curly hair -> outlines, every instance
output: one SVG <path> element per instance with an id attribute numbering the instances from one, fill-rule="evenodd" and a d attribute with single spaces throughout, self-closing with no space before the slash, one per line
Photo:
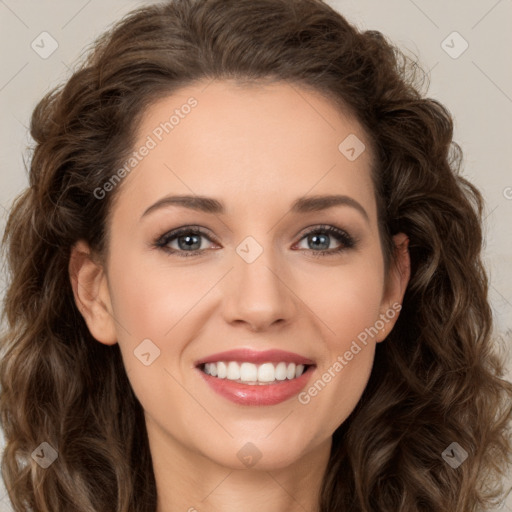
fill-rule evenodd
<path id="1" fill-rule="evenodd" d="M 140 118 L 149 104 L 199 80 L 282 81 L 320 92 L 359 121 L 367 133 L 376 157 L 372 170 L 386 270 L 393 260 L 391 235 L 403 231 L 410 239 L 411 274 L 399 319 L 385 342 L 377 345 L 372 373 L 359 403 L 334 434 L 330 458 L 323 481 L 319 507 L 322 512 L 441 512 L 468 512 L 486 509 L 503 493 L 502 479 L 511 461 L 512 384 L 504 379 L 504 359 L 494 350 L 497 341 L 488 296 L 488 279 L 481 257 L 484 200 L 477 188 L 460 175 L 462 151 L 453 140 L 453 121 L 450 112 L 436 100 L 425 97 L 422 88 L 428 77 L 415 62 L 377 31 L 358 29 L 322 0 L 175 0 L 134 10 L 100 36 L 68 81 L 45 94 L 32 113 L 30 132 L 35 142 L 30 162 L 29 187 L 15 199 L 2 240 L 9 272 L 3 315 L 7 326 L 1 338 L 0 410 L 6 445 L 2 460 L 2 474 L 15 511 L 68 512 L 154 512 L 158 500 L 142 406 L 130 387 L 118 345 L 109 347 L 95 341 L 74 302 L 69 273 L 70 248 L 81 238 L 100 254 L 107 250 L 109 215 L 118 189 L 99 201 L 93 192 L 104 184 L 130 152 Z M 45 470 L 30 455 L 45 440 L 58 451 L 58 460 Z M 442 453 L 454 440 L 467 451 L 468 457 L 456 470 L 443 460 Z"/>

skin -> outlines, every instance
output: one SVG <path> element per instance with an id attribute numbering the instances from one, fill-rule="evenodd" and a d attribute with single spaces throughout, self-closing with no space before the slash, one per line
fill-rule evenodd
<path id="1" fill-rule="evenodd" d="M 232 348 L 283 349 L 314 359 L 317 366 L 311 385 L 349 349 L 354 339 L 394 305 L 401 303 L 411 273 L 406 235 L 395 235 L 397 263 L 390 268 L 387 283 L 377 224 L 376 204 L 370 175 L 371 153 L 368 139 L 357 121 L 344 115 L 320 94 L 286 84 L 240 86 L 226 80 L 191 85 L 151 105 L 139 127 L 137 149 L 159 124 L 193 95 L 199 103 L 122 181 L 110 217 L 108 258 L 102 263 L 82 240 L 74 246 L 69 269 L 77 304 L 95 340 L 108 345 L 119 343 L 130 383 L 144 409 L 158 492 L 158 512 L 191 511 L 279 511 L 318 511 L 318 495 L 328 460 L 332 433 L 351 413 L 363 393 L 371 372 L 376 344 L 384 341 L 399 316 L 398 312 L 308 404 L 301 404 L 296 397 L 274 406 L 239 406 L 214 393 L 202 380 L 192 364 L 199 358 Z M 202 256 L 179 257 L 151 245 L 160 236 L 176 228 L 197 224 L 213 235 L 200 237 Z M 358 239 L 357 246 L 330 256 L 319 256 L 317 246 L 303 233 L 321 224 L 336 226 Z M 225 203 L 225 214 L 213 214 L 172 206 L 156 210 L 141 219 L 144 210 L 170 193 L 213 197 Z M 344 193 L 359 202 L 366 210 L 369 221 L 356 209 L 346 205 L 309 213 L 290 213 L 290 204 L 300 196 Z M 349 161 L 337 147 L 351 133 L 366 144 L 366 149 L 355 161 Z M 137 346 L 148 337 L 160 349 L 160 356 L 146 367 L 133 353 Z M 264 251 L 256 260 L 248 264 L 235 250 L 248 235 L 254 238 Z M 248 443 L 255 445 L 262 458 L 249 468 L 236 455 Z M 329 250 L 344 243 L 329 234 Z M 177 238 L 169 246 L 180 251 Z"/>

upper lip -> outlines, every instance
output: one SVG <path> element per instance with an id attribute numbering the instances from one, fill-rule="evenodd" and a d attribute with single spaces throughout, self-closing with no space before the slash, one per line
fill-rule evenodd
<path id="1" fill-rule="evenodd" d="M 283 362 L 307 365 L 314 365 L 314 361 L 298 354 L 276 349 L 261 351 L 257 351 L 247 348 L 235 349 L 227 351 L 216 353 L 196 361 L 194 366 L 199 366 L 205 363 L 210 363 L 224 361 L 229 361 L 250 362 L 256 364 L 260 364 L 270 362 L 274 363 Z"/>

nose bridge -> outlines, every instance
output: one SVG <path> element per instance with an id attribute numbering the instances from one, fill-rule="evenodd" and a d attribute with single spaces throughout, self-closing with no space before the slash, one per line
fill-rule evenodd
<path id="1" fill-rule="evenodd" d="M 233 268 L 228 280 L 229 288 L 226 292 L 225 310 L 226 320 L 230 322 L 237 321 L 244 321 L 250 324 L 255 329 L 263 328 L 277 321 L 288 320 L 293 312 L 294 303 L 291 292 L 284 282 L 285 277 L 278 256 L 274 251 L 271 235 L 259 235 L 260 243 L 255 236 L 247 236 L 236 246 L 233 263 Z"/>

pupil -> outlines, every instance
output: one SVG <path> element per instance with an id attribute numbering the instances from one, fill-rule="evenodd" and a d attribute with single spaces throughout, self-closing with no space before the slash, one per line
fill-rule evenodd
<path id="1" fill-rule="evenodd" d="M 315 240 L 317 240 L 322 237 L 324 240 L 323 244 L 327 246 L 320 249 L 324 250 L 327 249 L 328 249 L 329 245 L 328 238 L 326 235 L 322 234 L 323 235 L 313 235 L 310 237 L 312 241 Z M 313 243 L 315 243 L 314 241 Z M 318 246 L 317 247 L 318 249 Z"/>

